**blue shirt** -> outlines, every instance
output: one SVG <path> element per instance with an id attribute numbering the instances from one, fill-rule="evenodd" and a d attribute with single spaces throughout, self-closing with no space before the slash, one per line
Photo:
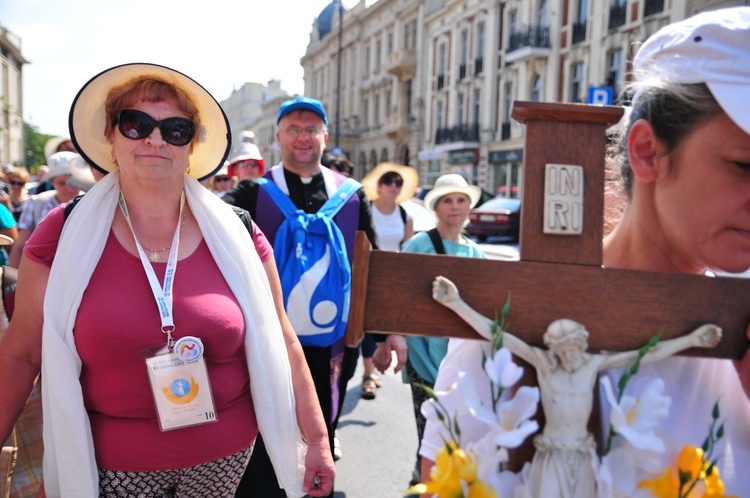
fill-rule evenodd
<path id="1" fill-rule="evenodd" d="M 448 345 L 448 338 L 413 336 L 406 336 L 408 347 L 408 356 L 409 360 L 419 376 L 433 384 L 435 383 L 440 363 L 446 354 Z M 464 243 L 457 243 L 443 239 L 442 241 L 447 255 L 453 256 L 486 259 L 486 256 L 476 243 L 464 237 Z M 409 239 L 402 247 L 402 252 L 433 254 L 437 254 L 427 232 L 421 232 Z"/>

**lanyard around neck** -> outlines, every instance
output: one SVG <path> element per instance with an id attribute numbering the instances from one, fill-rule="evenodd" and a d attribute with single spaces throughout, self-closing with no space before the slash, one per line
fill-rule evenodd
<path id="1" fill-rule="evenodd" d="M 120 191 L 118 204 L 125 219 L 132 232 L 142 265 L 145 271 L 160 314 L 162 332 L 167 335 L 167 345 L 170 353 L 173 349 L 174 344 L 172 333 L 175 329 L 172 310 L 173 310 L 173 285 L 176 268 L 179 245 L 181 219 L 182 219 L 185 200 L 185 195 L 183 191 L 180 201 L 180 212 L 169 254 L 163 287 L 160 285 L 151 263 L 136 236 L 123 194 Z"/>

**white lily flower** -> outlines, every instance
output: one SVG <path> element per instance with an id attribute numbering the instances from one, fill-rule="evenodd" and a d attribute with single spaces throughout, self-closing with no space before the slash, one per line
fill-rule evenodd
<path id="1" fill-rule="evenodd" d="M 539 389 L 525 386 L 519 388 L 513 398 L 498 404 L 495 411 L 485 406 L 476 400 L 469 400 L 468 405 L 475 419 L 489 426 L 489 431 L 496 444 L 508 448 L 516 448 L 531 434 L 537 431 L 539 427 L 537 422 L 529 419 L 536 413 L 539 401 Z"/>
<path id="2" fill-rule="evenodd" d="M 606 376 L 601 379 L 601 383 L 611 407 L 610 422 L 615 431 L 635 447 L 641 449 L 661 452 L 665 451 L 665 446 L 661 438 L 657 436 L 653 429 L 666 419 L 671 401 L 669 397 L 663 395 L 664 387 L 664 382 L 658 378 L 649 381 L 636 397 L 627 393 L 625 393 L 618 404 L 610 379 Z"/>
<path id="3" fill-rule="evenodd" d="M 506 389 L 514 385 L 520 379 L 523 374 L 523 368 L 515 364 L 512 360 L 511 352 L 505 348 L 501 348 L 495 353 L 493 357 L 488 357 L 484 365 L 485 372 L 491 381 L 496 385 Z"/>
<path id="4" fill-rule="evenodd" d="M 597 488 L 597 498 L 634 498 L 641 497 L 645 498 L 651 496 L 650 491 L 643 489 L 639 489 L 634 456 L 624 449 L 618 448 L 603 457 L 601 464 L 597 467 L 596 463 L 597 459 L 595 453 L 592 462 L 596 470 Z"/>

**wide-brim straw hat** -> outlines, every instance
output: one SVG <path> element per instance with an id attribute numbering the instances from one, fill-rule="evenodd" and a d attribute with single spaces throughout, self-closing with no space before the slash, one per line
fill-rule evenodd
<path id="1" fill-rule="evenodd" d="M 106 174 L 116 168 L 111 152 L 112 147 L 105 134 L 106 117 L 105 102 L 110 90 L 137 78 L 153 78 L 166 82 L 184 93 L 196 107 L 201 124 L 191 144 L 192 148 L 189 158 L 189 174 L 199 180 L 209 177 L 222 166 L 229 153 L 231 146 L 231 136 L 228 120 L 222 108 L 209 92 L 191 78 L 177 71 L 167 67 L 148 63 L 133 63 L 113 67 L 100 73 L 87 82 L 76 96 L 71 107 L 69 118 L 69 127 L 72 141 L 77 150 L 90 165 Z"/>
<path id="2" fill-rule="evenodd" d="M 44 147 L 44 151 L 45 157 L 48 162 L 51 155 L 57 152 L 60 145 L 67 141 L 71 141 L 71 139 L 67 137 L 54 136 L 47 140 Z"/>
<path id="3" fill-rule="evenodd" d="M 366 194 L 371 200 L 375 200 L 379 198 L 378 189 L 378 181 L 386 174 L 392 172 L 397 173 L 403 180 L 403 184 L 401 192 L 395 201 L 398 204 L 414 196 L 418 185 L 418 172 L 412 167 L 387 162 L 379 164 L 361 180 Z"/>
<path id="4" fill-rule="evenodd" d="M 461 193 L 467 195 L 470 199 L 472 209 L 478 202 L 482 195 L 481 189 L 477 186 L 468 184 L 466 180 L 459 174 L 452 173 L 440 176 L 435 182 L 434 187 L 426 194 L 423 204 L 428 211 L 434 212 L 434 204 L 443 196 L 454 193 Z"/>
<path id="5" fill-rule="evenodd" d="M 81 191 L 87 192 L 97 182 L 89 166 L 79 154 L 77 157 L 70 161 L 68 165 L 70 172 L 70 176 L 67 181 L 68 185 Z"/>

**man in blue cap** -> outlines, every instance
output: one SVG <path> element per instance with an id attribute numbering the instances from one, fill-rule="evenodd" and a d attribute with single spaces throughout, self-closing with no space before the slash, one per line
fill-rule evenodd
<path id="1" fill-rule="evenodd" d="M 297 97 L 282 104 L 278 113 L 276 137 L 281 151 L 281 163 L 268 170 L 262 177 L 274 183 L 289 197 L 296 207 L 307 213 L 316 213 L 347 178 L 321 165 L 321 160 L 328 136 L 326 111 L 320 101 L 305 97 Z M 333 448 L 334 424 L 346 393 L 344 379 L 340 382 L 344 359 L 345 339 L 341 338 L 328 347 L 302 346 L 327 425 L 329 439 Z M 223 197 L 226 202 L 243 208 L 248 211 L 272 244 L 284 216 L 265 188 L 261 188 L 256 180 L 245 179 Z M 279 488 L 260 436 L 259 436 L 248 468 L 236 496 L 241 497 L 255 496 L 285 498 L 285 493 Z M 344 235 L 349 261 L 353 261 L 354 236 L 357 230 L 363 230 L 375 247 L 375 235 L 371 219 L 370 202 L 360 188 L 341 209 L 333 220 Z"/>

